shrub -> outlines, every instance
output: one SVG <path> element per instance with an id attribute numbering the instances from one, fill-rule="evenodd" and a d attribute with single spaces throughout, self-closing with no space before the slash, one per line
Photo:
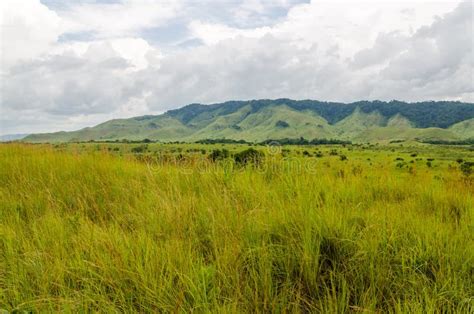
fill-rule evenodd
<path id="1" fill-rule="evenodd" d="M 473 171 L 474 162 L 470 162 L 466 161 L 460 165 L 460 169 L 465 177 L 470 177 L 472 175 Z"/>
<path id="2" fill-rule="evenodd" d="M 142 153 L 147 151 L 148 149 L 148 145 L 142 145 L 134 147 L 131 150 L 132 153 Z"/>
<path id="3" fill-rule="evenodd" d="M 396 165 L 397 168 L 401 168 L 400 169 L 405 167 L 406 165 L 406 163 L 402 161 L 403 162 L 398 162 Z"/>
<path id="4" fill-rule="evenodd" d="M 209 158 L 210 159 L 213 161 L 227 159 L 230 155 L 229 151 L 226 149 L 218 150 L 220 149 L 215 149 L 210 153 Z"/>
<path id="5" fill-rule="evenodd" d="M 286 149 L 282 149 L 281 151 L 281 155 L 284 157 L 288 156 L 290 154 L 290 150 Z"/>
<path id="6" fill-rule="evenodd" d="M 285 128 L 289 127 L 289 124 L 285 121 L 280 120 L 276 122 L 275 126 L 278 128 Z"/>
<path id="7" fill-rule="evenodd" d="M 264 154 L 261 152 L 252 148 L 248 149 L 240 152 L 234 155 L 234 160 L 236 164 L 241 165 L 245 165 L 250 164 L 259 165 L 262 161 Z"/>
<path id="8" fill-rule="evenodd" d="M 343 161 L 347 160 L 347 156 L 344 155 L 340 155 L 340 160 Z"/>

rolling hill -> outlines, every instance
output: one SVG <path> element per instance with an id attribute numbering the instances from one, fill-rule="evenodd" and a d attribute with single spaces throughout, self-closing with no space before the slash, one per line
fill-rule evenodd
<path id="1" fill-rule="evenodd" d="M 29 135 L 22 140 L 29 142 L 51 142 L 123 140 L 139 140 L 148 139 L 162 141 L 194 141 L 202 139 L 232 139 L 258 142 L 270 139 L 297 138 L 303 137 L 307 139 L 339 139 L 357 142 L 372 142 L 396 140 L 460 140 L 474 138 L 474 104 L 458 102 L 427 102 L 409 103 L 397 101 L 386 102 L 378 101 L 363 101 L 351 103 L 341 103 L 304 100 L 277 99 L 273 100 L 233 101 L 211 105 L 193 104 L 155 116 L 150 115 L 124 119 L 111 120 L 95 126 L 71 132 L 61 132 Z"/>

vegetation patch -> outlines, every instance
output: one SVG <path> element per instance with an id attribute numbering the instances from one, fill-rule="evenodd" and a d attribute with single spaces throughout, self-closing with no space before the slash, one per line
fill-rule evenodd
<path id="1" fill-rule="evenodd" d="M 275 126 L 278 128 L 288 128 L 290 126 L 286 121 L 280 120 L 276 122 Z"/>
<path id="2" fill-rule="evenodd" d="M 253 148 L 250 148 L 235 154 L 234 156 L 234 160 L 236 164 L 241 166 L 248 165 L 255 165 L 257 166 L 261 164 L 264 158 L 264 154 L 260 151 L 257 150 Z"/>

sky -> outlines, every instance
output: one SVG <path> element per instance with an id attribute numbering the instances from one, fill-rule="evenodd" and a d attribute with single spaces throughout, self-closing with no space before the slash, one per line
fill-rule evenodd
<path id="1" fill-rule="evenodd" d="M 351 102 L 361 100 L 454 100 L 474 102 L 474 79 L 473 2 L 453 0 L 368 0 L 364 1 L 320 0 L 223 0 L 219 1 L 201 0 L 1 0 L 0 5 L 0 55 L 0 134 L 67 131 L 97 124 L 110 119 L 160 113 L 192 103 L 214 103 L 229 100 L 271 99 L 285 98 Z"/>

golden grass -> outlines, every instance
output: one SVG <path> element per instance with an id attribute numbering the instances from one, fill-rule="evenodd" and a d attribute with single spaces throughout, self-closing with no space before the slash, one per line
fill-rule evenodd
<path id="1" fill-rule="evenodd" d="M 307 159 L 295 155 L 292 164 L 279 157 L 267 159 L 261 170 L 250 167 L 242 169 L 223 163 L 162 163 L 150 165 L 130 157 L 119 157 L 102 151 L 88 152 L 79 150 L 59 151 L 48 146 L 10 145 L 0 145 L 0 309 L 44 311 L 157 312 L 355 312 L 453 312 L 466 313 L 474 311 L 474 207 L 473 184 L 445 159 L 434 170 L 416 162 L 411 170 L 395 168 L 392 153 L 370 151 L 371 162 L 349 151 L 347 162 L 333 157 Z"/>

